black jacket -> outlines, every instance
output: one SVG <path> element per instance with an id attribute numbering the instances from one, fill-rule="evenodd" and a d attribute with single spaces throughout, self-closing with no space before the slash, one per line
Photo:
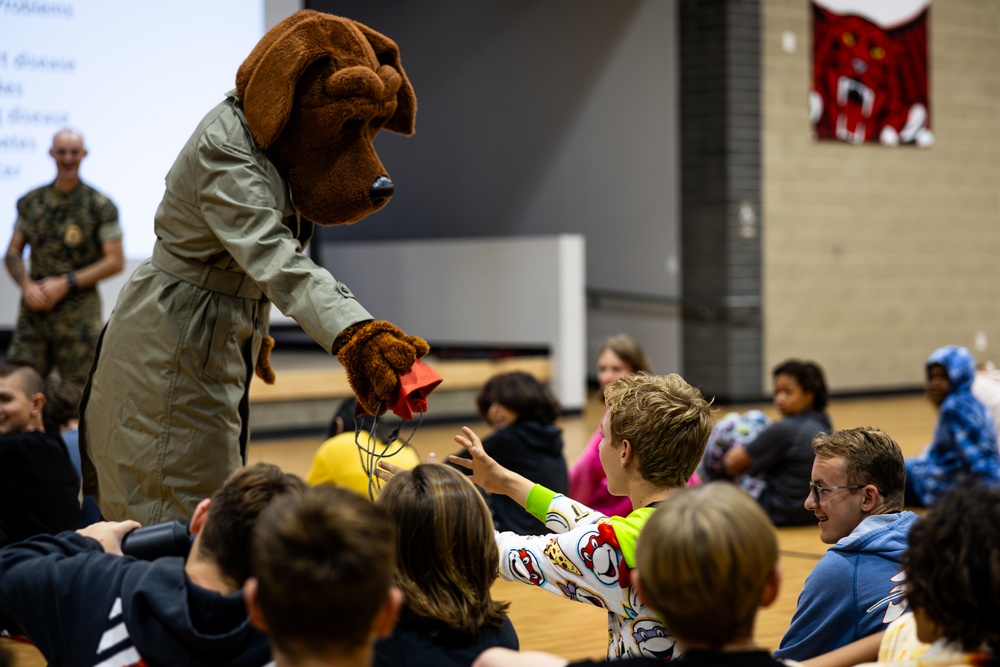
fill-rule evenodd
<path id="1" fill-rule="evenodd" d="M 60 438 L 51 436 L 41 431 L 30 431 L 0 436 L 0 546 L 42 533 L 55 533 L 76 528 L 80 514 L 79 490 L 80 482 L 66 447 Z"/>
<path id="2" fill-rule="evenodd" d="M 251 626 L 241 592 L 225 596 L 194 585 L 184 573 L 184 559 L 169 557 L 147 562 L 104 553 L 98 541 L 67 531 L 58 535 L 41 535 L 0 549 L 0 610 L 14 618 L 51 665 L 62 667 L 91 667 L 103 663 L 114 667 L 135 665 L 141 659 L 151 667 L 259 667 L 271 661 L 270 645 L 265 635 Z"/>
<path id="3" fill-rule="evenodd" d="M 468 667 L 486 649 L 497 646 L 518 650 L 519 644 L 515 630 L 510 620 L 506 617 L 504 625 L 499 628 L 484 627 L 476 638 L 470 639 L 455 636 L 455 632 L 446 632 L 438 637 L 432 637 L 429 631 L 418 622 L 399 621 L 390 637 L 376 641 L 374 667 Z"/>
<path id="4" fill-rule="evenodd" d="M 568 492 L 568 470 L 564 455 L 561 429 L 554 424 L 537 421 L 519 421 L 508 426 L 498 429 L 482 442 L 485 452 L 503 466 L 555 492 L 564 494 Z M 501 532 L 508 531 L 523 535 L 543 535 L 551 532 L 544 524 L 507 496 L 493 495 L 486 498 L 492 512 L 496 529 Z M 466 449 L 456 455 L 465 458 L 472 458 Z M 466 469 L 458 468 L 467 473 Z"/>

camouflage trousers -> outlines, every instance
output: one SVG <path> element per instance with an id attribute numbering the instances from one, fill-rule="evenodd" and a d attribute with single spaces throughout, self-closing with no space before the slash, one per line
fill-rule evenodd
<path id="1" fill-rule="evenodd" d="M 102 327 L 101 304 L 97 289 L 91 288 L 70 294 L 49 312 L 36 312 L 28 309 L 22 301 L 17 324 L 7 355 L 10 361 L 26 362 L 35 366 L 45 377 L 56 368 L 62 378 L 74 382 L 81 388 L 86 384 L 93 359 L 94 351 Z"/>

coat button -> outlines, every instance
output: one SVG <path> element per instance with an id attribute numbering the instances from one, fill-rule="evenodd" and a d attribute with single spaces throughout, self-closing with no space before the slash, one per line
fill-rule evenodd
<path id="1" fill-rule="evenodd" d="M 352 297 L 354 296 L 348 287 L 344 283 L 340 283 L 338 287 L 342 295 L 346 297 Z"/>

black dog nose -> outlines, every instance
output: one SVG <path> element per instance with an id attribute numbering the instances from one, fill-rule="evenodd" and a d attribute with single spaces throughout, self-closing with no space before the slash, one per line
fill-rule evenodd
<path id="1" fill-rule="evenodd" d="M 391 180 L 385 176 L 379 176 L 373 183 L 370 189 L 370 199 L 375 204 L 380 204 L 384 202 L 392 196 L 394 192 L 394 186 Z"/>

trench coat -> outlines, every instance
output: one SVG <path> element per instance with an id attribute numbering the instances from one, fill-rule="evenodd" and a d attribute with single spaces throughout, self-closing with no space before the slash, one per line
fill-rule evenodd
<path id="1" fill-rule="evenodd" d="M 231 473 L 245 463 L 248 438 L 248 388 L 262 340 L 268 330 L 272 302 L 329 352 L 337 335 L 348 326 L 372 318 L 347 287 L 304 253 L 313 225 L 296 214 L 286 180 L 252 138 L 234 91 L 204 118 L 182 150 L 166 178 L 166 192 L 155 216 L 156 240 L 152 256 L 138 267 L 122 290 L 100 340 L 81 409 L 81 453 L 85 494 L 93 494 L 105 520 L 136 519 L 145 525 L 191 516 L 198 502 L 220 488 Z"/>

